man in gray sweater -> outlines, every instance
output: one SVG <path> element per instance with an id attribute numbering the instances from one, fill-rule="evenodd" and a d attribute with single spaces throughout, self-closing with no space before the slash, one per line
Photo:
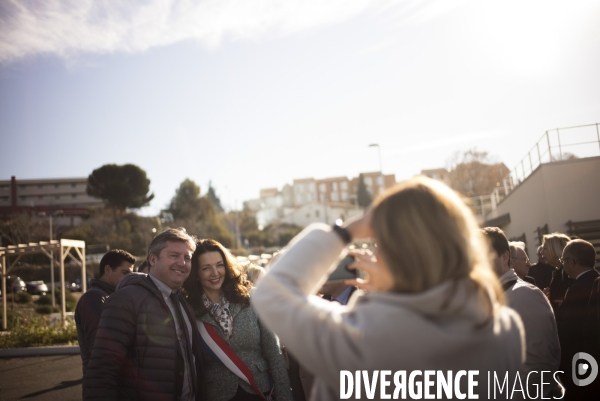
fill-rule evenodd
<path id="1" fill-rule="evenodd" d="M 561 354 L 556 321 L 549 301 L 537 287 L 520 279 L 510 266 L 510 253 L 508 240 L 501 229 L 494 227 L 486 227 L 482 231 L 488 238 L 492 247 L 496 254 L 494 261 L 494 268 L 504 289 L 508 306 L 518 312 L 522 320 L 525 329 L 526 347 L 526 359 L 521 377 L 524 387 L 527 386 L 525 398 L 547 398 L 551 396 L 560 396 L 561 391 L 552 377 L 559 367 Z M 542 372 L 546 372 L 542 377 Z"/>

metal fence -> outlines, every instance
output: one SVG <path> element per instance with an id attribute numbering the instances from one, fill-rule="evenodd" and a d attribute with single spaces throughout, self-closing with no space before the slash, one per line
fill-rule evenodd
<path id="1" fill-rule="evenodd" d="M 583 158 L 596 156 L 600 156 L 600 123 L 593 124 L 553 129 L 547 131 L 534 146 L 508 175 L 503 182 L 506 193 L 507 194 L 522 182 L 534 171 L 542 164 L 552 162 L 577 158 Z"/>
<path id="2" fill-rule="evenodd" d="M 503 180 L 502 187 L 496 188 L 492 194 L 468 198 L 464 200 L 471 208 L 478 219 L 483 220 L 490 211 L 495 210 L 498 203 L 518 186 L 542 164 L 564 160 L 600 156 L 600 123 L 553 129 L 547 131 Z"/>

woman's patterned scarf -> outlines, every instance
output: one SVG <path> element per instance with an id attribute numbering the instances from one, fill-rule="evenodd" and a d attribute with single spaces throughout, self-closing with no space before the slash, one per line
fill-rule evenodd
<path id="1" fill-rule="evenodd" d="M 202 298 L 204 305 L 209 312 L 224 332 L 227 339 L 231 338 L 233 327 L 233 319 L 231 313 L 229 309 L 229 303 L 223 295 L 218 303 L 212 303 L 203 292 Z"/>

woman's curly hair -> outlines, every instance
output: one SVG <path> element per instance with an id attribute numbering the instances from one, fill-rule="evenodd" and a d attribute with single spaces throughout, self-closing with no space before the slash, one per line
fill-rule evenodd
<path id="1" fill-rule="evenodd" d="M 221 244 L 217 241 L 212 239 L 202 239 L 197 242 L 196 249 L 192 257 L 192 266 L 190 274 L 184 283 L 183 287 L 188 297 L 188 301 L 193 308 L 197 316 L 202 316 L 208 312 L 202 300 L 203 289 L 199 281 L 200 256 L 206 253 L 213 252 L 219 252 L 222 256 L 226 271 L 224 281 L 221 288 L 225 297 L 229 302 L 249 305 L 250 291 L 252 287 L 252 283 L 248 280 L 246 274 L 233 255 Z"/>

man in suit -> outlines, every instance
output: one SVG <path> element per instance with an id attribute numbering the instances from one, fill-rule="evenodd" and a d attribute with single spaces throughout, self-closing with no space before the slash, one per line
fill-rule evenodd
<path id="1" fill-rule="evenodd" d="M 599 273 L 594 269 L 596 253 L 592 244 L 584 240 L 578 239 L 568 242 L 563 251 L 561 261 L 568 276 L 575 281 L 566 292 L 564 300 L 560 307 L 560 315 L 558 321 L 559 337 L 562 351 L 561 360 L 561 368 L 564 372 L 563 381 L 567 390 L 565 399 L 586 399 L 598 390 L 594 384 L 587 386 L 578 386 L 573 383 L 572 376 L 572 358 L 578 352 L 596 353 L 595 349 L 587 349 L 584 342 L 587 337 L 586 330 L 590 330 L 588 321 L 592 319 L 593 313 L 590 303 L 590 298 L 595 280 L 599 277 Z M 599 355 L 593 355 L 596 359 Z"/>

